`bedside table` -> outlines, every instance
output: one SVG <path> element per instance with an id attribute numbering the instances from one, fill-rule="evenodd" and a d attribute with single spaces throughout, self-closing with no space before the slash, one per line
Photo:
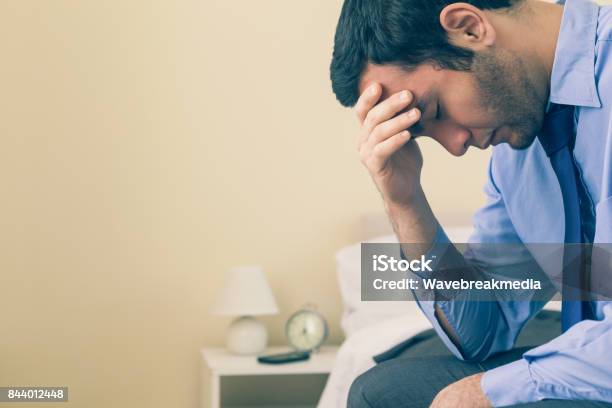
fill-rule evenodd
<path id="1" fill-rule="evenodd" d="M 229 353 L 226 349 L 216 348 L 206 348 L 201 350 L 202 382 L 202 408 L 253 407 L 315 407 L 333 366 L 338 346 L 324 346 L 317 353 L 312 353 L 309 360 L 275 365 L 257 363 L 256 356 L 239 356 Z M 263 354 L 275 354 L 290 351 L 289 347 L 270 347 Z"/>

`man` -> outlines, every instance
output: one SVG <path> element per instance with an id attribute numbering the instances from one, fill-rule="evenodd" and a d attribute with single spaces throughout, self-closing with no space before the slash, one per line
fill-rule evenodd
<path id="1" fill-rule="evenodd" d="M 419 180 L 423 160 L 415 139 L 420 135 L 432 137 L 455 156 L 462 156 L 470 146 L 493 149 L 485 191 L 489 201 L 476 215 L 473 242 L 492 243 L 608 243 L 612 240 L 612 9 L 583 0 L 567 0 L 564 6 L 535 0 L 473 0 L 463 3 L 450 0 L 345 0 L 336 33 L 331 73 L 333 91 L 344 106 L 354 106 L 362 128 L 357 142 L 360 156 L 380 192 L 398 239 L 404 243 L 418 243 L 423 247 L 448 241 L 427 201 Z M 419 304 L 445 345 L 457 357 L 397 357 L 381 363 L 358 378 L 350 390 L 349 407 L 390 407 L 431 406 L 438 407 L 539 406 L 612 406 L 612 301 L 586 302 L 563 300 L 563 334 L 532 350 L 512 349 L 523 326 L 542 309 L 544 301 L 466 303 L 438 300 Z M 491 260 L 466 257 L 466 262 L 484 265 Z M 409 257 L 412 246 L 403 245 L 403 252 Z M 561 126 L 560 115 L 570 119 Z"/>

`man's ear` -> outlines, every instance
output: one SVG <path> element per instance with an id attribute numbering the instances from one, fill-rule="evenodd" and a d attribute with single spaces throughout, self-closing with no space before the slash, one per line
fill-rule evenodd
<path id="1" fill-rule="evenodd" d="M 444 8 L 440 14 L 440 23 L 447 33 L 450 41 L 454 45 L 478 51 L 491 46 L 495 43 L 496 35 L 495 30 L 491 24 L 483 11 L 467 3 L 452 3 Z"/>

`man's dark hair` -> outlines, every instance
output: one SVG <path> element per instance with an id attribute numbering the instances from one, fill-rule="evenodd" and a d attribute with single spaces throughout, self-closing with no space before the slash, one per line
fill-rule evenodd
<path id="1" fill-rule="evenodd" d="M 455 46 L 449 42 L 446 32 L 439 22 L 439 15 L 444 7 L 458 1 L 446 0 L 345 0 L 336 30 L 333 54 L 330 71 L 333 91 L 341 104 L 348 107 L 353 106 L 359 97 L 358 84 L 366 63 L 383 64 L 393 64 L 408 70 L 413 69 L 423 63 L 431 63 L 439 68 L 461 71 L 470 71 L 475 53 L 468 49 Z M 522 0 L 465 0 L 463 1 L 481 9 L 496 9 L 511 8 Z"/>

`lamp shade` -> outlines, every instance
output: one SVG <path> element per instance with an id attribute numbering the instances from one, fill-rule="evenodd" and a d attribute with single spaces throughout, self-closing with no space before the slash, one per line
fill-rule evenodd
<path id="1" fill-rule="evenodd" d="M 224 286 L 220 292 L 218 297 L 211 310 L 213 314 L 233 316 L 259 315 L 274 314 L 278 313 L 278 308 L 273 294 L 261 267 L 257 266 L 250 266 L 248 267 L 236 267 L 231 269 L 226 273 Z"/>

